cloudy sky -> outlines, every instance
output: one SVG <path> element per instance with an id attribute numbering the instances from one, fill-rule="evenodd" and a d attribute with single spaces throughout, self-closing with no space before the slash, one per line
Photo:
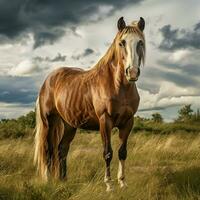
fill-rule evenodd
<path id="1" fill-rule="evenodd" d="M 173 120 L 177 116 L 176 112 L 180 106 L 188 103 L 192 104 L 194 109 L 200 107 L 200 0 L 167 0 L 83 0 L 58 0 L 60 1 L 48 0 L 43 1 L 37 0 L 17 0 L 10 2 L 6 0 L 0 0 L 0 118 L 5 118 L 16 117 L 26 113 L 34 108 L 34 103 L 39 89 L 43 81 L 49 72 L 60 66 L 75 66 L 87 69 L 93 66 L 104 54 L 108 48 L 117 32 L 117 21 L 119 17 L 123 16 L 127 24 L 139 19 L 141 15 L 146 21 L 145 35 L 146 35 L 147 52 L 146 65 L 143 67 L 139 81 L 137 83 L 141 99 L 138 115 L 143 116 L 149 116 L 154 112 L 160 112 L 166 120 Z"/>

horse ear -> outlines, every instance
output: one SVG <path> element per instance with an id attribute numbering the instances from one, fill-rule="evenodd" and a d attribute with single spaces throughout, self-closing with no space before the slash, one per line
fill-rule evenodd
<path id="1" fill-rule="evenodd" d="M 140 19 L 138 22 L 138 27 L 142 32 L 144 30 L 145 26 L 145 21 L 141 16 Z"/>
<path id="2" fill-rule="evenodd" d="M 126 26 L 126 24 L 122 16 L 121 18 L 119 18 L 117 25 L 118 26 L 118 30 L 121 32 Z"/>

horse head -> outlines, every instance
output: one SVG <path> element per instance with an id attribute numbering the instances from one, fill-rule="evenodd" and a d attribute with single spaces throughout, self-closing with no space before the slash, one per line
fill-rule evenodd
<path id="1" fill-rule="evenodd" d="M 124 20 L 122 16 L 118 21 L 117 25 L 118 27 L 118 33 L 115 39 L 115 46 L 117 53 L 118 58 L 118 62 L 120 65 L 120 67 L 123 67 L 125 76 L 129 82 L 133 81 L 137 81 L 140 74 L 140 65 L 144 65 L 145 55 L 145 39 L 143 31 L 145 27 L 145 22 L 143 18 L 141 16 L 139 21 L 132 22 L 130 25 L 126 25 L 125 21 Z"/>

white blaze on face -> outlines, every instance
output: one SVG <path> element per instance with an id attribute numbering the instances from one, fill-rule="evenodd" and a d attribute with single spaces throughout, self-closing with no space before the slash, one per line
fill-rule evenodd
<path id="1" fill-rule="evenodd" d="M 139 57 L 137 53 L 136 48 L 138 43 L 141 39 L 137 35 L 131 33 L 125 34 L 121 39 L 126 41 L 124 48 L 125 48 L 126 55 L 125 58 L 125 64 L 124 62 L 126 75 L 128 79 L 129 80 L 136 80 L 138 75 L 139 67 Z"/>

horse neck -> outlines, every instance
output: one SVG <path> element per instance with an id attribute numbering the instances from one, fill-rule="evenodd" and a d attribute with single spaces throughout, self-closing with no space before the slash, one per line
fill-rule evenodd
<path id="1" fill-rule="evenodd" d="M 103 58 L 100 60 L 98 64 L 101 72 L 101 76 L 105 77 L 106 78 L 109 85 L 113 85 L 116 91 L 118 91 L 119 90 L 121 86 L 125 85 L 128 83 L 125 77 L 124 68 L 122 61 L 120 58 L 118 49 L 116 48 L 115 39 L 114 41 Z M 106 75 L 109 74 L 109 76 Z"/>

